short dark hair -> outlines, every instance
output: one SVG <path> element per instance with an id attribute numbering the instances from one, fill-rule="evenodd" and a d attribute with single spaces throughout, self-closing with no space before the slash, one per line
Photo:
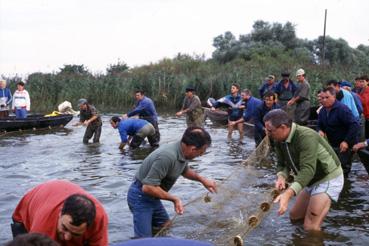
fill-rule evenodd
<path id="1" fill-rule="evenodd" d="M 70 223 L 76 226 L 79 226 L 84 223 L 87 223 L 87 227 L 89 227 L 93 222 L 95 218 L 96 214 L 96 208 L 94 202 L 89 198 L 85 195 L 81 194 L 74 194 L 70 196 L 64 201 L 64 204 L 62 209 L 61 214 L 64 215 L 66 214 L 71 216 L 73 221 Z"/>
<path id="2" fill-rule="evenodd" d="M 26 234 L 22 234 L 17 236 L 11 241 L 5 244 L 5 246 L 59 246 L 59 244 L 47 236 L 43 234 L 37 233 L 28 233 Z"/>
<path id="3" fill-rule="evenodd" d="M 263 95 L 263 99 L 271 97 L 273 97 L 273 100 L 277 99 L 276 98 L 276 94 L 272 91 L 268 91 Z"/>
<path id="4" fill-rule="evenodd" d="M 24 87 L 25 85 L 25 83 L 21 81 L 20 81 L 16 84 L 19 85 L 20 85 Z"/>
<path id="5" fill-rule="evenodd" d="M 288 114 L 283 110 L 281 109 L 275 109 L 270 111 L 263 117 L 263 119 L 264 123 L 268 121 L 270 121 L 273 127 L 277 127 L 276 128 L 282 125 L 285 125 L 290 128 L 292 124 L 292 120 Z"/>
<path id="6" fill-rule="evenodd" d="M 245 89 L 241 91 L 243 92 L 241 93 L 245 93 L 247 95 L 252 96 L 252 94 L 251 90 L 247 89 Z"/>
<path id="7" fill-rule="evenodd" d="M 366 75 L 364 75 L 360 77 L 362 78 L 360 79 L 364 80 L 369 81 L 369 77 Z"/>
<path id="8" fill-rule="evenodd" d="M 327 87 L 323 89 L 323 92 L 329 92 L 331 95 L 336 96 L 336 92 L 334 88 L 330 87 Z"/>
<path id="9" fill-rule="evenodd" d="M 115 116 L 111 117 L 111 120 L 109 120 L 115 123 L 122 121 L 121 120 L 118 116 Z"/>
<path id="10" fill-rule="evenodd" d="M 141 93 L 139 94 L 144 95 L 144 90 L 140 89 L 135 90 L 135 93 Z"/>
<path id="11" fill-rule="evenodd" d="M 181 142 L 187 145 L 191 145 L 197 147 L 195 148 L 200 148 L 206 145 L 210 146 L 212 141 L 210 135 L 207 131 L 200 127 L 188 127 L 184 133 L 182 137 Z"/>
<path id="12" fill-rule="evenodd" d="M 240 85 L 237 83 L 232 83 L 231 87 L 232 86 L 233 86 L 237 88 L 239 91 L 240 89 Z"/>
<path id="13" fill-rule="evenodd" d="M 326 83 L 327 86 L 331 86 L 331 85 L 335 86 L 339 86 L 339 82 L 337 80 L 331 79 L 332 80 L 328 80 Z"/>

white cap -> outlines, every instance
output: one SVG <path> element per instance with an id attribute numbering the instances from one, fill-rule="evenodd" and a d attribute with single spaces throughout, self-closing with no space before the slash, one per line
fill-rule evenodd
<path id="1" fill-rule="evenodd" d="M 305 73 L 305 71 L 301 68 L 296 71 L 296 76 L 304 75 Z"/>

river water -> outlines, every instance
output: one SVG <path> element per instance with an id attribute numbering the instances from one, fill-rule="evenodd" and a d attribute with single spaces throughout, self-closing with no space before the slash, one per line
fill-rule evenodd
<path id="1" fill-rule="evenodd" d="M 110 243 L 126 241 L 133 235 L 132 218 L 126 203 L 126 196 L 128 188 L 137 169 L 144 158 L 152 151 L 147 144 L 143 148 L 133 151 L 128 150 L 122 153 L 118 150 L 119 138 L 118 132 L 109 125 L 109 114 L 102 118 L 104 123 L 100 145 L 82 145 L 82 138 L 85 128 L 72 126 L 74 120 L 63 129 L 34 133 L 11 134 L 0 137 L 0 245 L 11 239 L 10 227 L 11 215 L 18 201 L 28 189 L 42 182 L 52 179 L 66 179 L 78 184 L 99 199 L 103 204 L 109 216 L 109 237 Z M 246 239 L 245 245 L 368 245 L 369 239 L 369 188 L 368 175 L 360 163 L 355 162 L 349 178 L 341 195 L 339 202 L 333 205 L 323 225 L 323 232 L 316 234 L 308 234 L 304 232 L 301 225 L 292 225 L 286 215 L 278 217 L 275 206 L 258 227 L 250 233 Z M 206 154 L 192 161 L 190 165 L 203 175 L 221 181 L 240 165 L 242 159 L 246 159 L 254 147 L 253 139 L 246 138 L 245 144 L 241 145 L 236 142 L 226 143 L 226 128 L 217 127 L 208 122 L 205 127 L 211 134 L 213 142 Z M 159 125 L 162 137 L 161 144 L 179 140 L 185 128 L 185 120 L 181 118 L 176 118 L 168 114 L 160 117 Z M 197 183 L 180 178 L 171 191 L 183 199 L 184 204 L 204 191 L 203 187 Z M 261 183 L 272 184 L 274 177 L 274 168 L 265 168 L 259 171 L 265 179 Z M 255 206 L 252 200 L 248 199 L 243 202 L 245 207 Z M 168 211 L 173 217 L 173 208 L 171 203 L 165 202 Z M 256 186 L 250 190 L 256 192 L 261 188 Z"/>

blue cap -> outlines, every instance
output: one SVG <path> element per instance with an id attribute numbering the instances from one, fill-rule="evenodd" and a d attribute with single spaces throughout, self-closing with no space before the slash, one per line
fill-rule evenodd
<path id="1" fill-rule="evenodd" d="M 350 82 L 346 81 L 342 81 L 338 84 L 340 84 L 340 87 L 346 86 L 352 88 L 352 84 Z"/>

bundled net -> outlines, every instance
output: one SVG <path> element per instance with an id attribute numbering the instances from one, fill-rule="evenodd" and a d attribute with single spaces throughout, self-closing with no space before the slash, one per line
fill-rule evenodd
<path id="1" fill-rule="evenodd" d="M 278 193 L 273 189 L 269 187 L 264 187 L 259 189 L 255 189 L 255 184 L 261 183 L 257 167 L 268 166 L 272 165 L 270 146 L 268 137 L 264 139 L 260 145 L 251 153 L 249 157 L 245 160 L 219 185 L 217 194 L 206 193 L 191 201 L 185 205 L 186 213 L 180 216 L 174 216 L 171 226 L 160 231 L 156 236 L 172 235 L 190 239 L 208 241 L 216 245 L 243 245 L 243 240 L 249 232 L 259 224 L 262 218 L 269 210 L 273 199 Z"/>

